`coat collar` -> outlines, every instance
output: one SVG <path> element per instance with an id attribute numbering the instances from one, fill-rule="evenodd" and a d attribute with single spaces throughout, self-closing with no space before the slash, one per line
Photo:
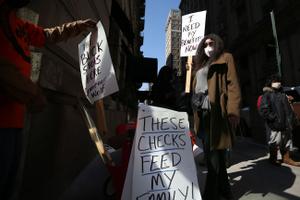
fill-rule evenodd
<path id="1" fill-rule="evenodd" d="M 228 53 L 225 53 L 225 52 L 221 54 L 219 58 L 211 63 L 211 65 L 218 64 L 222 64 L 226 63 L 226 58 Z"/>
<path id="2" fill-rule="evenodd" d="M 274 92 L 274 89 L 270 87 L 267 87 L 267 86 L 263 88 L 263 92 Z"/>

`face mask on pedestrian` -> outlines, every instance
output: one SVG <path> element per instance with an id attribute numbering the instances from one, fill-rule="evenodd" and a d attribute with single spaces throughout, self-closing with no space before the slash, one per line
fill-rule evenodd
<path id="1" fill-rule="evenodd" d="M 209 57 L 211 57 L 213 55 L 214 51 L 214 41 L 210 39 L 207 39 L 204 44 L 204 53 Z"/>
<path id="2" fill-rule="evenodd" d="M 281 88 L 281 83 L 279 82 L 273 82 L 271 85 L 271 87 L 277 89 Z"/>

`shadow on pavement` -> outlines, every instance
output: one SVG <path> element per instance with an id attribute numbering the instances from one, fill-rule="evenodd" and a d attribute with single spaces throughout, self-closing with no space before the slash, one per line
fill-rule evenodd
<path id="1" fill-rule="evenodd" d="M 296 176 L 289 167 L 283 165 L 279 166 L 271 165 L 268 160 L 267 149 L 263 146 L 256 145 L 252 143 L 248 143 L 242 141 L 237 144 L 232 151 L 232 164 L 230 168 L 228 168 L 228 173 L 229 175 L 233 193 L 236 199 L 274 199 L 269 196 L 278 196 L 278 199 L 300 200 L 300 197 L 295 196 L 286 192 L 286 190 L 292 187 L 295 181 Z M 249 198 L 254 194 L 257 196 L 254 198 Z"/>
<path id="2" fill-rule="evenodd" d="M 83 170 L 65 192 L 61 196 L 58 200 L 81 200 L 85 199 L 92 200 L 113 200 L 115 199 L 113 195 L 111 196 L 109 195 L 114 193 L 113 187 L 110 185 L 110 174 L 106 167 L 101 160 L 99 156 L 96 156 L 94 160 L 92 160 L 88 166 Z M 119 161 L 121 156 L 121 151 L 117 150 L 111 154 L 114 161 Z M 111 187 L 111 192 L 110 190 Z"/>

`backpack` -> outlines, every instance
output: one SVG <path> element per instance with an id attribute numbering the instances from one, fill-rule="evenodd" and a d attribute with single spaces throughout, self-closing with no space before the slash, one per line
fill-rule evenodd
<path id="1" fill-rule="evenodd" d="M 258 96 L 257 102 L 256 106 L 257 104 L 257 110 L 260 111 L 260 108 L 262 99 L 262 95 Z"/>

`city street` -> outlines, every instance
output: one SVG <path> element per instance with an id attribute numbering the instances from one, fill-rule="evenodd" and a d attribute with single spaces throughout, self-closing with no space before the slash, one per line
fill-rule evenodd
<path id="1" fill-rule="evenodd" d="M 277 200 L 295 200 L 300 199 L 300 167 L 292 167 L 284 164 L 281 166 L 277 166 L 271 165 L 268 161 L 267 149 L 266 146 L 254 143 L 248 138 L 237 138 L 237 141 L 231 155 L 231 165 L 228 171 L 235 199 L 246 200 L 258 200 L 262 199 Z M 205 175 L 206 171 L 205 167 L 201 167 L 200 180 L 200 187 L 203 191 Z M 299 159 L 299 155 L 295 155 Z"/>
<path id="2" fill-rule="evenodd" d="M 29 199 L 50 200 L 119 200 L 123 190 L 123 200 L 200 200 L 205 187 L 207 171 L 203 153 L 200 160 L 191 149 L 190 132 L 208 138 L 207 149 L 231 148 L 233 127 L 238 127 L 236 142 L 232 149 L 228 149 L 226 164 L 234 199 L 249 200 L 270 199 L 275 200 L 300 200 L 300 168 L 284 164 L 276 166 L 269 163 L 268 146 L 262 143 L 266 140 L 264 132 L 269 133 L 265 125 L 270 128 L 270 143 L 276 141 L 270 157 L 275 159 L 278 146 L 292 149 L 289 132 L 293 130 L 293 143 L 299 150 L 290 153 L 294 160 L 300 162 L 300 58 L 298 51 L 300 44 L 300 0 L 227 1 L 217 0 L 165 0 L 161 1 L 141 0 L 93 0 L 55 1 L 0 0 L 0 190 L 0 200 L 25 200 Z M 221 165 L 223 170 L 208 170 L 225 178 L 224 182 L 219 178 L 207 187 L 213 194 L 230 196 L 224 162 L 213 152 L 206 157 Z M 285 152 L 284 157 L 288 163 L 289 152 Z M 128 159 L 132 143 L 132 156 Z"/>
<path id="3" fill-rule="evenodd" d="M 288 166 L 289 165 L 275 166 L 269 164 L 266 146 L 255 143 L 248 138 L 243 138 L 239 137 L 231 154 L 231 166 L 228 171 L 235 199 L 246 200 L 259 200 L 263 199 L 274 200 L 300 200 L 300 168 Z M 109 174 L 100 159 L 98 157 L 86 167 L 61 197 L 60 200 L 99 199 L 112 199 L 103 193 L 105 190 Z M 205 166 L 201 166 L 198 171 L 200 185 L 200 189 L 203 191 L 204 187 L 206 170 Z M 118 159 L 118 153 L 113 153 L 114 159 Z M 300 157 L 297 155 L 298 161 Z M 106 193 L 110 193 L 108 189 Z"/>

